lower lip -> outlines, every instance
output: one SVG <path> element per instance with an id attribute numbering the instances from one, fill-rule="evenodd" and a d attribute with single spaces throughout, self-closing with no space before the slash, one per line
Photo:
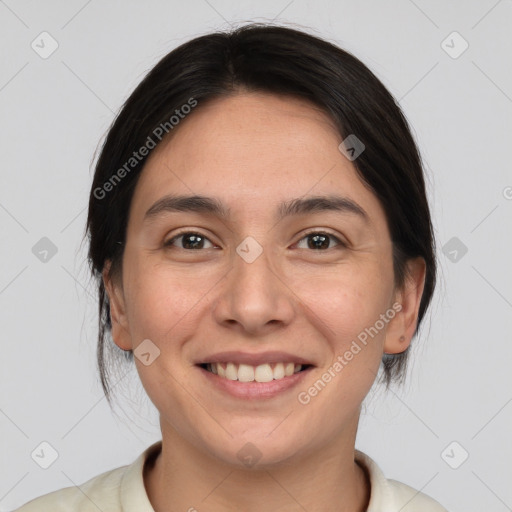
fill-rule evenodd
<path id="1" fill-rule="evenodd" d="M 218 389 L 229 394 L 233 397 L 247 399 L 262 399 L 271 398 L 291 389 L 299 384 L 306 376 L 312 368 L 311 366 L 304 370 L 285 377 L 284 378 L 262 383 L 254 381 L 252 382 L 244 382 L 236 381 L 221 377 L 199 366 L 196 366 L 207 379 L 209 383 Z"/>

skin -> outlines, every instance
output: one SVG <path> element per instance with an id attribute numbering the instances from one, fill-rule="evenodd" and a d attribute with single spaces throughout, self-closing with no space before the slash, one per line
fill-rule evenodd
<path id="1" fill-rule="evenodd" d="M 113 340 L 125 351 L 150 338 L 161 353 L 148 367 L 135 358 L 142 384 L 160 414 L 163 447 L 154 464 L 145 467 L 144 482 L 155 512 L 174 510 L 243 511 L 364 511 L 371 493 L 365 472 L 354 461 L 354 446 L 361 404 L 373 383 L 383 354 L 405 351 L 414 333 L 425 276 L 424 260 L 409 260 L 409 277 L 402 288 L 395 287 L 390 236 L 384 212 L 375 195 L 360 181 L 353 164 L 338 149 L 341 137 L 326 114 L 307 102 L 287 97 L 245 92 L 198 106 L 149 157 L 136 188 L 131 206 L 121 275 L 109 279 L 107 263 L 103 275 L 111 306 Z M 315 364 L 304 383 L 271 399 L 253 401 L 234 398 L 210 386 L 194 364 L 198 357 L 229 350 L 256 352 L 282 350 L 306 358 Z M 296 395 L 312 386 L 361 333 L 397 302 L 403 309 L 306 405 L 299 403 Z M 169 193 L 215 197 L 231 210 L 230 218 L 222 219 L 205 213 L 167 212 L 146 222 L 143 215 L 157 201 Z M 367 219 L 350 212 L 323 211 L 288 217 L 276 223 L 274 217 L 278 203 L 296 198 L 335 194 L 349 198 L 366 211 Z M 235 250 L 248 235 L 256 239 L 264 251 L 253 263 L 246 263 Z M 208 239 L 202 249 L 185 249 L 188 238 L 183 237 L 164 247 L 182 229 L 200 233 Z M 262 455 L 256 466 L 245 467 L 236 455 L 248 441 L 255 445 Z M 328 248 L 314 249 L 308 243 L 307 231 L 332 233 Z"/>

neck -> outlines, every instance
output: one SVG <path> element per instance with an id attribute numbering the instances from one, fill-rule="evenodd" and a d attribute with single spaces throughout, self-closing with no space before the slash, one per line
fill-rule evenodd
<path id="1" fill-rule="evenodd" d="M 339 512 L 361 512 L 366 511 L 370 495 L 369 481 L 364 469 L 354 462 L 355 428 L 350 440 L 340 439 L 320 450 L 316 449 L 300 458 L 267 467 L 263 469 L 234 467 L 200 451 L 181 437 L 172 429 L 162 429 L 163 436 L 162 449 L 152 461 L 148 461 L 144 469 L 144 480 L 148 496 L 155 512 L 167 512 L 171 510 L 222 512 L 243 510 L 247 512 L 266 510 L 279 510 L 283 512 L 325 512 L 335 510 Z"/>

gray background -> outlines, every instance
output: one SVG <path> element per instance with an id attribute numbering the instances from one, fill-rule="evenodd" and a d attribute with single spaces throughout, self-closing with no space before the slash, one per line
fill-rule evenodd
<path id="1" fill-rule="evenodd" d="M 143 392 L 134 369 L 116 386 L 123 394 L 114 416 L 102 395 L 95 367 L 96 299 L 85 261 L 85 245 L 81 245 L 93 156 L 116 111 L 147 71 L 172 48 L 197 35 L 249 20 L 297 24 L 352 51 L 371 68 L 398 99 L 412 125 L 426 162 L 442 276 L 429 319 L 417 343 L 406 386 L 386 392 L 376 388 L 366 401 L 357 446 L 378 462 L 387 475 L 432 495 L 453 512 L 512 511 L 511 437 L 512 395 L 510 368 L 512 361 L 512 274 L 510 267 L 512 220 L 512 175 L 510 165 L 512 94 L 511 52 L 512 1 L 440 1 L 410 0 L 344 2 L 300 0 L 237 2 L 233 0 L 191 0 L 187 2 L 49 1 L 0 1 L 0 141 L 0 207 L 1 257 L 0 274 L 1 361 L 0 440 L 0 511 L 8 511 L 41 494 L 83 482 L 104 471 L 131 463 L 148 445 L 160 438 L 156 411 Z M 59 458 L 45 470 L 30 457 L 35 448 L 45 453 L 43 440 L 55 448 Z M 45 60 L 40 54 L 51 49 L 52 40 L 43 31 L 59 43 L 56 51 Z"/>

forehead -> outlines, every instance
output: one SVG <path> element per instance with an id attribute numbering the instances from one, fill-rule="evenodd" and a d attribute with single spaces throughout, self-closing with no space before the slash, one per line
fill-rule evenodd
<path id="1" fill-rule="evenodd" d="M 325 151 L 325 147 L 334 145 L 336 149 L 339 136 L 331 119 L 322 110 L 306 101 L 295 98 L 259 93 L 241 93 L 232 96 L 210 100 L 204 105 L 199 104 L 192 113 L 179 124 L 176 130 L 155 151 L 146 164 L 151 167 L 152 158 L 172 153 L 174 159 L 179 159 L 182 165 L 184 157 L 192 168 L 198 163 L 203 165 L 206 154 L 212 163 L 236 160 L 241 165 L 262 171 L 261 161 L 251 161 L 251 157 L 257 152 L 264 163 L 279 162 L 284 159 L 288 162 L 293 162 L 305 156 L 312 158 Z M 282 165 L 284 171 L 290 165 Z"/>
<path id="2" fill-rule="evenodd" d="M 379 208 L 375 197 L 362 183 L 353 165 L 338 149 L 341 137 L 330 117 L 320 109 L 304 100 L 259 93 L 244 93 L 210 101 L 204 105 L 198 104 L 193 113 L 180 122 L 176 130 L 153 151 L 146 163 L 135 192 L 133 207 L 142 208 L 169 192 L 215 196 L 229 204 L 234 202 L 245 210 L 255 211 L 264 204 L 275 203 L 307 195 L 322 195 L 337 192 L 366 204 L 368 209 Z"/>

